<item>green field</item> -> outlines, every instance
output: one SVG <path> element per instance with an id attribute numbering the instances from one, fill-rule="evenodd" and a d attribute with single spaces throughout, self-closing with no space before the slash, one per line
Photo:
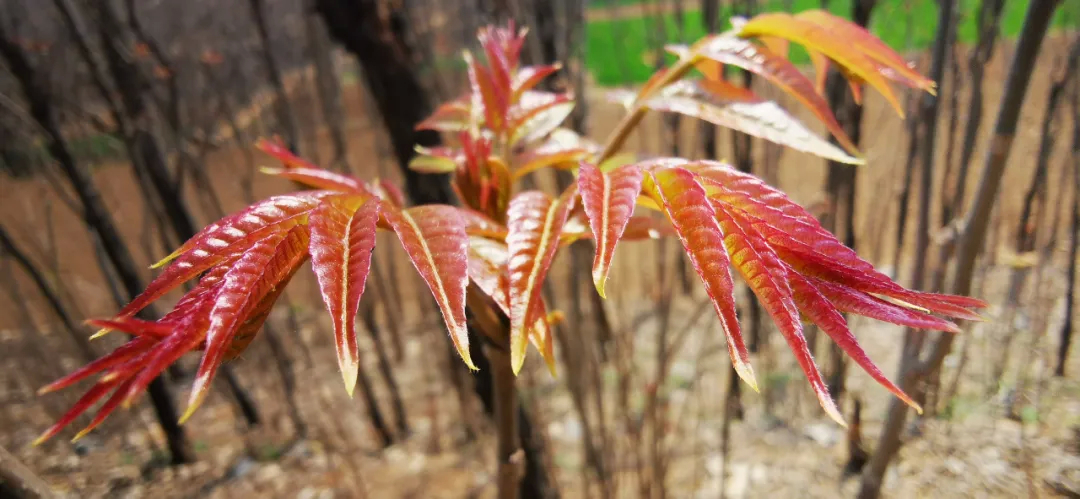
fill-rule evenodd
<path id="1" fill-rule="evenodd" d="M 666 29 L 661 30 L 657 18 L 644 17 L 589 21 L 586 31 L 586 60 L 588 68 L 597 82 L 602 85 L 615 85 L 644 82 L 652 72 L 655 51 L 648 49 L 659 44 L 658 38 L 663 31 L 672 42 L 680 40 L 678 27 L 673 14 L 663 16 Z M 937 2 L 932 0 L 883 0 L 875 10 L 871 23 L 871 30 L 894 48 L 901 50 L 909 47 L 915 51 L 931 46 L 937 23 Z M 960 43 L 973 43 L 977 37 L 976 17 L 980 4 L 979 0 L 961 0 L 958 36 Z M 1007 0 L 1001 28 L 1005 37 L 1014 38 L 1021 29 L 1028 0 Z M 1064 2 L 1054 18 L 1055 28 L 1071 28 L 1080 25 L 1080 2 Z M 692 41 L 704 35 L 702 16 L 698 10 L 686 12 L 681 40 Z M 832 0 L 830 10 L 835 14 L 845 16 L 851 9 L 851 0 Z M 792 10 L 796 12 L 819 8 L 819 0 L 794 0 Z M 769 0 L 762 4 L 762 11 L 781 10 L 785 2 Z M 807 63 L 805 52 L 793 46 L 791 58 L 796 63 Z M 632 0 L 619 0 L 620 5 L 636 3 Z M 721 15 L 721 20 L 730 17 L 730 11 Z M 725 20 L 721 29 L 729 27 Z"/>

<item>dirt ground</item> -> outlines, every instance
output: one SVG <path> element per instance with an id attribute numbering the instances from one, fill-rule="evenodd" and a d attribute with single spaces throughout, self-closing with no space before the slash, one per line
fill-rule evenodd
<path id="1" fill-rule="evenodd" d="M 401 316 L 380 307 L 380 322 L 396 322 L 405 336 L 403 358 L 395 363 L 412 433 L 390 449 L 380 449 L 368 423 L 362 399 L 350 400 L 341 388 L 325 316 L 310 272 L 299 271 L 275 315 L 277 325 L 291 309 L 299 319 L 296 327 L 280 329 L 301 387 L 296 396 L 310 435 L 298 441 L 281 397 L 281 383 L 264 340 L 258 342 L 233 366 L 263 412 L 266 423 L 256 430 L 245 429 L 228 397 L 217 391 L 186 427 L 199 455 L 198 463 L 176 468 L 161 467 L 163 440 L 146 405 L 115 414 L 91 436 L 73 446 L 60 437 L 36 449 L 28 444 L 78 397 L 78 388 L 38 398 L 34 390 L 83 362 L 66 333 L 55 324 L 25 278 L 15 272 L 23 296 L 0 301 L 0 441 L 59 491 L 74 497 L 493 497 L 491 428 L 478 428 L 478 438 L 468 438 L 456 396 L 445 376 L 445 356 L 435 313 L 393 240 L 383 238 L 373 262 L 395 278 L 405 298 Z M 1029 284 L 1018 314 L 994 306 L 989 321 L 964 334 L 956 348 L 968 354 L 949 357 L 943 379 L 957 381 L 949 411 L 915 426 L 887 478 L 887 497 L 1039 497 L 1080 490 L 1080 355 L 1074 355 L 1067 379 L 1049 378 L 1048 353 L 1054 349 L 1063 309 L 1064 243 Z M 755 364 L 769 379 L 762 394 L 744 391 L 745 418 L 732 426 L 729 456 L 721 457 L 720 423 L 729 370 L 712 315 L 706 313 L 675 358 L 669 398 L 674 415 L 667 444 L 675 450 L 667 484 L 671 497 L 734 497 L 851 496 L 857 481 L 840 479 L 846 457 L 842 430 L 824 418 L 776 334 Z M 67 283 L 80 317 L 104 316 L 115 310 L 81 222 L 45 180 L 0 179 L 0 220 L 56 279 Z M 857 222 L 860 253 L 883 266 L 891 261 L 906 132 L 902 121 L 873 96 L 866 108 L 863 147 L 869 163 L 859 173 Z M 1002 303 L 1009 274 L 1007 249 L 1034 158 L 1050 76 L 1065 46 L 1052 40 L 1045 44 L 1022 116 L 996 216 L 1004 230 L 992 231 L 995 260 L 988 261 L 976 290 L 994 304 Z M 579 427 L 562 379 L 553 379 L 531 358 L 522 381 L 541 427 L 546 427 L 557 481 L 566 497 L 585 497 Z M 656 291 L 656 244 L 644 243 L 619 247 L 608 305 L 621 334 L 634 335 L 642 365 L 650 363 L 656 330 L 650 298 Z M 148 265 L 164 253 L 126 164 L 101 164 L 94 170 L 99 187 L 140 264 Z M 378 160 L 385 147 L 354 86 L 345 92 L 349 112 L 349 163 L 356 172 L 396 178 L 394 163 Z M 787 151 L 771 180 L 804 204 L 821 201 L 825 170 L 823 161 Z M 208 169 L 226 212 L 246 206 L 239 180 L 251 171 L 244 150 L 225 147 L 210 154 Z M 889 374 L 896 370 L 901 333 L 900 329 L 862 320 L 853 327 L 873 359 Z M 890 398 L 866 376 L 852 371 L 848 389 L 864 402 L 862 434 L 869 447 L 876 438 Z M 987 68 L 984 130 L 991 126 L 1011 49 L 1006 45 Z M 592 134 L 601 139 L 619 117 L 619 109 L 603 101 L 601 88 L 589 92 Z M 1067 140 L 1060 140 L 1051 163 L 1051 206 L 1063 206 L 1062 176 Z M 660 122 L 651 118 L 629 144 L 644 151 L 659 151 Z M 674 327 L 681 327 L 704 296 L 700 289 L 677 300 Z M 256 175 L 256 197 L 288 192 L 289 184 Z M 632 492 L 634 463 L 624 459 L 615 463 L 622 492 Z M 217 217 L 194 189 L 187 195 L 200 223 Z M 303 146 L 328 158 L 329 142 L 323 131 Z M 695 124 L 683 127 L 683 150 L 697 155 Z M 1019 399 L 1020 421 L 1004 418 L 1005 406 Z M 569 278 L 568 263 L 561 258 L 551 279 Z M 120 342 L 109 337 L 96 346 L 101 354 Z M 380 405 L 389 412 L 386 392 L 378 382 Z M 376 364 L 371 348 L 364 348 L 367 366 Z M 318 108 L 300 96 L 297 109 Z M 22 303 L 30 311 L 33 329 L 22 316 Z M 974 158 L 983 158 L 985 144 L 980 142 Z M 942 127 L 939 145 L 948 137 L 949 126 Z M 726 152 L 731 142 L 724 133 L 720 142 Z M 605 387 L 618 375 L 605 371 Z M 959 378 L 955 374 L 962 357 L 966 365 Z M 632 316 L 644 319 L 631 331 Z M 270 162 L 256 153 L 260 166 Z"/>

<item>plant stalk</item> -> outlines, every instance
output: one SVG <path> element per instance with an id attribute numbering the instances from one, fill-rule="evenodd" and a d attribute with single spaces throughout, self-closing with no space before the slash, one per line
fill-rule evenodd
<path id="1" fill-rule="evenodd" d="M 497 498 L 502 499 L 517 499 L 519 483 L 523 461 L 523 456 L 520 450 L 517 430 L 516 383 L 517 378 L 514 374 L 511 367 L 509 351 L 489 344 L 486 348 L 486 353 L 491 363 L 494 386 L 493 392 L 495 405 L 495 419 L 497 426 Z"/>
<path id="2" fill-rule="evenodd" d="M 596 160 L 596 164 L 600 164 L 611 157 L 620 150 L 630 134 L 643 119 L 648 109 L 643 103 L 653 92 L 679 80 L 693 68 L 699 56 L 693 55 L 680 59 L 648 93 L 638 96 L 632 109 L 619 123 L 609 136 L 604 148 Z"/>

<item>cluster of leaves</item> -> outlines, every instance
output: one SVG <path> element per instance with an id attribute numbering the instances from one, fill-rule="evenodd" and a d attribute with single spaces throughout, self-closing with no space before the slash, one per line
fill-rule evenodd
<path id="1" fill-rule="evenodd" d="M 510 28 L 484 28 L 479 37 L 486 63 L 466 53 L 470 92 L 438 109 L 417 127 L 447 132 L 457 139 L 452 147 L 420 148 L 411 167 L 420 171 L 450 173 L 463 206 L 430 205 L 406 208 L 402 192 L 386 181 L 367 182 L 315 167 L 269 141 L 259 146 L 284 164 L 267 172 L 315 189 L 267 199 L 206 228 L 156 266 L 171 262 L 146 290 L 111 319 L 90 322 L 135 336 L 122 347 L 42 389 L 51 392 L 98 374 L 100 380 L 41 439 L 50 438 L 103 397 L 109 396 L 83 434 L 142 392 L 151 380 L 187 351 L 204 350 L 184 420 L 201 404 L 219 365 L 241 353 L 258 331 L 278 296 L 301 264 L 309 258 L 333 323 L 338 361 L 350 395 L 356 380 L 359 359 L 354 321 L 369 270 L 377 229 L 392 230 L 436 299 L 453 342 L 465 363 L 473 369 L 466 326 L 465 304 L 499 310 L 509 318 L 509 331 L 483 331 L 494 343 L 508 346 L 515 374 L 521 368 L 530 342 L 555 372 L 551 325 L 560 315 L 549 311 L 539 291 L 558 249 L 590 237 L 596 246 L 592 276 L 602 296 L 616 246 L 622 240 L 677 235 L 713 302 L 738 375 L 757 388 L 736 315 L 731 267 L 743 277 L 784 335 L 826 412 L 842 424 L 842 417 L 830 397 L 801 331 L 804 320 L 817 324 L 871 376 L 910 405 L 918 406 L 883 375 L 860 347 L 841 313 L 851 313 L 920 329 L 959 331 L 947 318 L 977 320 L 982 300 L 907 290 L 858 257 L 785 194 L 723 163 L 672 158 L 632 159 L 614 154 L 646 110 L 687 114 L 816 155 L 850 163 L 862 162 L 820 95 L 826 65 L 835 64 L 856 90 L 868 83 L 896 104 L 889 82 L 932 91 L 933 83 L 914 72 L 898 55 L 861 28 L 817 10 L 795 15 L 769 14 L 735 22 L 733 31 L 708 37 L 691 46 L 672 46 L 679 62 L 655 75 L 638 93 L 618 95 L 630 112 L 603 147 L 560 126 L 573 108 L 573 95 L 536 90 L 539 82 L 559 69 L 557 65 L 523 66 L 519 58 L 525 34 Z M 813 111 L 844 150 L 815 135 L 779 106 L 723 79 L 723 65 L 732 65 L 761 75 Z M 536 190 L 514 192 L 520 177 L 545 167 L 575 171 L 577 181 L 557 197 Z M 199 281 L 163 318 L 149 322 L 135 317 L 140 310 L 192 278 Z M 816 87 L 784 57 L 790 41 L 809 49 L 819 73 Z M 695 69 L 701 78 L 684 79 Z"/>

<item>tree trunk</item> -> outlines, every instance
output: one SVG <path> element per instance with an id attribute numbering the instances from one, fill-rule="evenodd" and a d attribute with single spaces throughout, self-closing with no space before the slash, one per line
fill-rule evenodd
<path id="1" fill-rule="evenodd" d="M 331 165 L 343 171 L 349 171 L 345 126 L 346 122 L 340 82 L 333 62 L 330 41 L 325 27 L 312 4 L 304 7 L 308 11 L 304 13 L 305 24 L 309 53 L 314 66 L 316 84 L 323 117 L 329 129 L 332 151 Z"/>
<path id="2" fill-rule="evenodd" d="M 106 64 L 119 92 L 123 115 L 120 119 L 121 129 L 129 146 L 133 166 L 143 172 L 149 180 L 178 240 L 187 241 L 197 233 L 196 225 L 175 182 L 170 175 L 167 160 L 158 138 L 153 131 L 154 118 L 146 101 L 149 86 L 131 60 L 123 55 L 128 38 L 126 28 L 120 21 L 121 17 L 113 0 L 102 0 L 98 3 L 102 43 Z M 229 366 L 223 366 L 223 379 L 249 427 L 259 425 L 261 419 L 250 395 L 243 389 Z"/>
<path id="3" fill-rule="evenodd" d="M 1077 274 L 1078 242 L 1080 238 L 1080 117 L 1080 100 L 1080 89 L 1074 92 L 1072 107 L 1072 113 L 1074 117 L 1071 147 L 1073 183 L 1073 199 L 1071 210 L 1069 261 L 1067 274 L 1068 282 L 1065 298 L 1066 306 L 1063 325 L 1060 331 L 1055 371 L 1055 376 L 1063 377 L 1073 334 L 1073 315 Z"/>
<path id="4" fill-rule="evenodd" d="M 978 189 L 965 218 L 963 233 L 959 241 L 952 293 L 967 296 L 971 290 L 976 261 L 985 242 L 992 208 L 995 203 L 1022 105 L 1041 45 L 1059 0 L 1033 0 L 1028 7 L 1023 27 L 1010 68 L 989 149 L 984 161 L 984 166 Z M 908 411 L 903 403 L 893 398 L 890 402 L 889 412 L 877 449 L 862 476 L 859 498 L 866 499 L 879 497 L 886 469 L 901 445 L 900 436 Z M 956 334 L 942 334 L 936 342 L 929 357 L 920 364 L 915 341 L 910 342 L 912 356 L 905 347 L 904 357 L 908 365 L 902 366 L 900 387 L 919 401 L 919 384 L 926 373 L 939 369 L 950 349 Z"/>
<path id="5" fill-rule="evenodd" d="M 300 133 L 296 116 L 290 103 L 283 79 L 282 73 L 273 54 L 272 45 L 267 23 L 265 0 L 249 0 L 252 14 L 263 49 L 263 61 L 275 95 L 275 110 L 278 128 L 283 131 L 285 141 L 290 151 L 299 155 Z"/>
<path id="6" fill-rule="evenodd" d="M 28 105 L 31 115 L 41 128 L 45 135 L 47 149 L 62 171 L 68 178 L 83 207 L 83 213 L 86 225 L 94 231 L 127 293 L 132 298 L 138 295 L 144 288 L 129 251 L 116 228 L 88 172 L 76 162 L 61 134 L 52 101 L 46 92 L 48 87 L 30 64 L 26 56 L 3 30 L 3 23 L 0 23 L 0 54 L 5 60 L 9 69 L 18 81 Z M 180 464 L 193 461 L 194 455 L 182 428 L 177 423 L 177 413 L 163 382 L 159 376 L 148 388 L 154 409 L 167 440 L 173 463 Z"/>
<path id="7" fill-rule="evenodd" d="M 371 94 L 391 140 L 393 150 L 405 179 L 407 191 L 415 203 L 452 203 L 454 198 L 447 175 L 422 174 L 408 169 L 408 162 L 413 157 L 415 145 L 430 147 L 440 145 L 439 133 L 429 130 L 418 131 L 413 128 L 431 112 L 432 105 L 414 70 L 411 51 L 407 44 L 407 21 L 401 12 L 393 11 L 382 17 L 377 0 L 316 0 L 316 6 L 332 36 L 357 58 L 363 69 L 363 78 Z"/>
<path id="8" fill-rule="evenodd" d="M 83 356 L 87 359 L 92 359 L 96 357 L 92 348 L 80 328 L 71 316 L 59 295 L 52 285 L 30 260 L 28 256 L 18 247 L 4 228 L 0 225 L 0 255 L 10 256 L 16 263 L 31 278 L 53 312 L 57 317 L 78 347 Z"/>
<path id="9" fill-rule="evenodd" d="M 703 155 L 706 159 L 713 160 L 718 160 L 717 141 L 716 142 L 717 126 L 712 124 L 702 121 L 699 124 L 703 151 Z M 702 0 L 701 9 L 704 27 L 708 33 L 714 33 L 718 32 L 720 9 L 720 4 L 719 0 Z"/>

